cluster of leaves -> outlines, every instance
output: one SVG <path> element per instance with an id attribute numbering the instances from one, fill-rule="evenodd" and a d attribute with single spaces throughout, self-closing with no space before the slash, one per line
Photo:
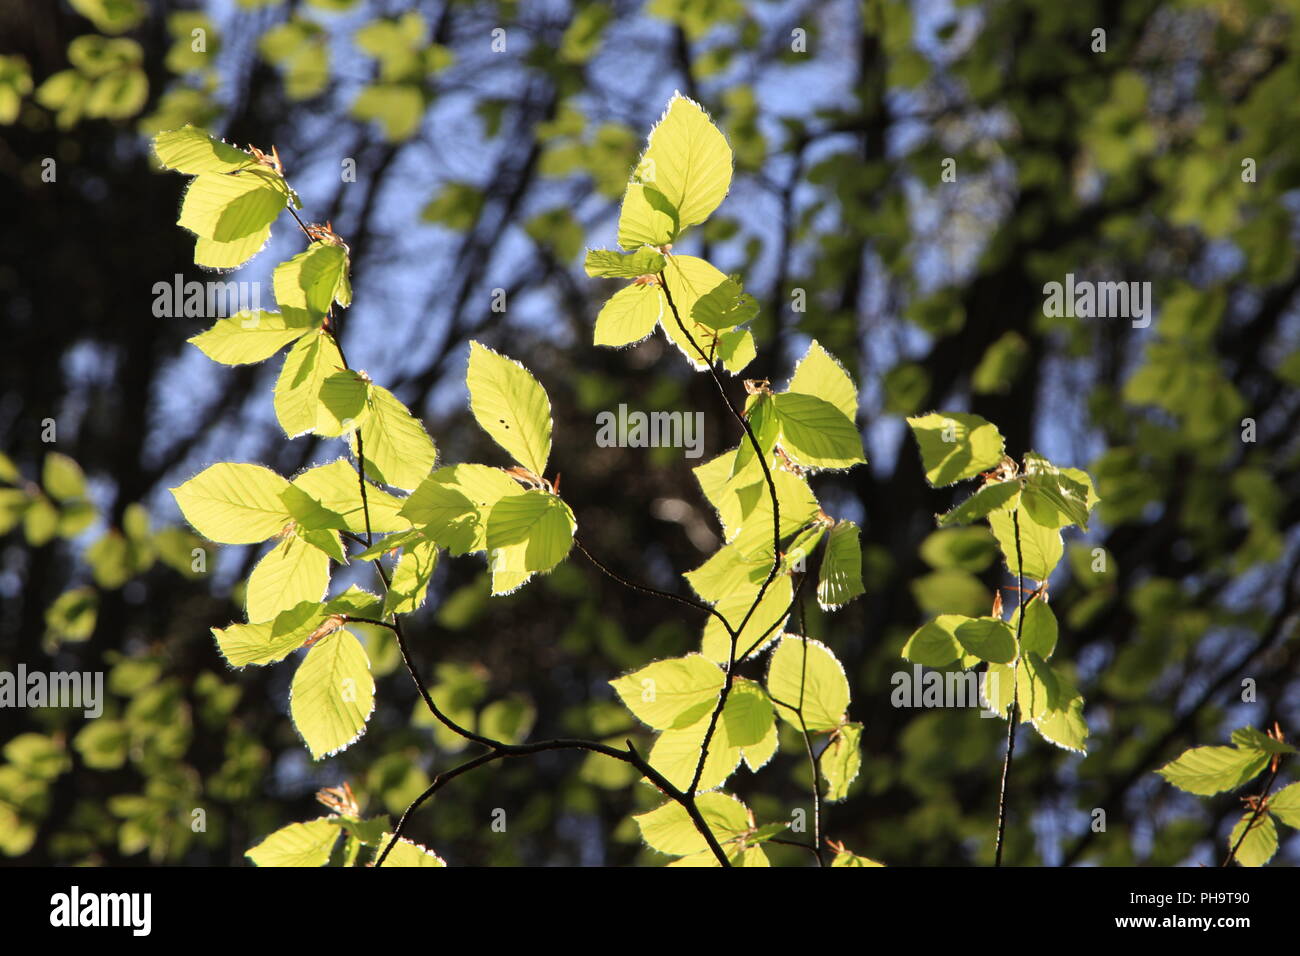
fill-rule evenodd
<path id="1" fill-rule="evenodd" d="M 108 527 L 81 552 L 97 588 L 88 584 L 66 590 L 46 610 L 46 645 L 50 650 L 61 643 L 86 641 L 94 631 L 100 590 L 114 590 L 150 569 L 158 560 L 187 577 L 197 576 L 206 565 L 206 552 L 198 563 L 194 550 L 202 542 L 190 532 L 174 525 L 153 530 L 146 507 L 134 502 L 124 510 L 120 527 Z M 85 474 L 75 460 L 59 452 L 48 452 L 43 460 L 40 482 L 26 480 L 8 456 L 0 454 L 0 536 L 21 525 L 27 543 L 36 549 L 57 538 L 72 542 L 93 526 L 100 515 L 89 495 Z"/>
<path id="2" fill-rule="evenodd" d="M 1205 746 L 1192 748 L 1156 771 L 1169 783 L 1188 793 L 1207 796 L 1240 789 L 1269 767 L 1270 775 L 1262 795 L 1241 798 L 1247 808 L 1228 836 L 1229 862 L 1235 859 L 1240 865 L 1250 867 L 1262 866 L 1272 858 L 1278 847 L 1278 822 L 1300 830 L 1300 781 L 1270 794 L 1283 757 L 1297 755 L 1297 749 L 1286 742 L 1277 728 L 1269 735 L 1251 727 L 1242 727 L 1231 734 L 1231 746 Z"/>
<path id="3" fill-rule="evenodd" d="M 945 668 L 958 664 L 963 670 L 986 664 L 981 687 L 984 704 L 1001 716 L 1030 723 L 1043 738 L 1067 750 L 1085 752 L 1088 729 L 1083 713 L 1084 701 L 1060 662 L 1050 662 L 1058 642 L 1059 624 L 1047 601 L 1049 577 L 1063 556 L 1062 528 L 1076 526 L 1086 531 L 1089 513 L 1098 500 L 1091 478 L 1078 468 L 1058 468 L 1031 451 L 1019 466 L 1005 454 L 1005 441 L 995 426 L 975 414 L 931 413 L 908 419 L 921 453 L 927 480 L 935 488 L 983 476 L 982 485 L 964 501 L 936 519 L 941 529 L 985 520 L 998 544 L 1006 571 L 1017 580 L 1017 600 L 1008 621 L 1003 618 L 1000 591 L 989 616 L 941 613 L 913 633 L 902 650 L 903 658 L 928 667 Z M 1024 580 L 1038 582 L 1032 591 L 1026 592 Z"/>

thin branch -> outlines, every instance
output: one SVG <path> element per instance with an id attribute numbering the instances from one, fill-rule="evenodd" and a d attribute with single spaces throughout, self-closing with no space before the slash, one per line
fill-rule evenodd
<path id="1" fill-rule="evenodd" d="M 1012 700 L 1009 714 L 1006 753 L 1002 770 L 999 798 L 995 850 L 995 867 L 1000 867 L 1002 863 L 1007 807 L 1009 775 L 1015 749 L 1016 729 L 1019 717 L 1018 706 L 1018 669 L 1021 653 L 1021 640 L 1025 603 L 1024 579 L 1018 507 L 1013 513 L 1013 524 L 1015 540 L 1018 578 L 1017 601 L 1016 655 L 1012 673 Z"/>

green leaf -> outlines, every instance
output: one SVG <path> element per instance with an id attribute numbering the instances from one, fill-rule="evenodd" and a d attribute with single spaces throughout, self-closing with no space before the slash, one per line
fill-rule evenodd
<path id="1" fill-rule="evenodd" d="M 436 463 L 437 451 L 434 443 L 423 426 L 390 391 L 372 384 L 369 390 L 369 415 L 349 438 L 355 454 L 358 447 L 356 435 L 360 434 L 364 450 L 364 461 L 366 477 L 403 490 L 414 489 L 430 472 Z"/>
<path id="2" fill-rule="evenodd" d="M 45 614 L 46 636 L 55 642 L 78 642 L 87 640 L 94 633 L 99 603 L 98 593 L 93 587 L 81 587 L 65 591 L 50 605 Z"/>
<path id="3" fill-rule="evenodd" d="M 408 499 L 401 499 L 367 482 L 364 509 L 361 495 L 359 474 L 345 458 L 338 458 L 331 462 L 313 467 L 292 479 L 293 486 L 305 492 L 329 512 L 342 516 L 344 523 L 343 528 L 356 534 L 397 532 L 410 529 L 410 522 L 399 514 Z M 370 520 L 368 529 L 365 517 L 367 508 Z"/>
<path id="4" fill-rule="evenodd" d="M 1051 657 L 1058 640 L 1059 627 L 1054 614 L 1048 604 L 1042 598 L 1031 601 L 1025 610 L 1025 617 L 1020 636 L 1022 651 L 1036 653 L 1045 660 Z M 1010 627 L 1014 632 L 1019 611 L 1018 607 L 1011 618 Z"/>
<path id="5" fill-rule="evenodd" d="M 313 243 L 307 250 L 278 265 L 273 273 L 273 284 L 276 300 L 284 313 L 309 324 L 316 324 L 329 312 L 335 301 L 344 306 L 350 305 L 351 295 L 348 279 L 349 261 L 347 251 L 340 245 L 329 242 L 319 241 Z"/>
<path id="6" fill-rule="evenodd" d="M 1243 749 L 1251 749 L 1270 754 L 1294 754 L 1298 752 L 1295 747 L 1278 741 L 1270 737 L 1253 727 L 1244 727 L 1233 731 L 1230 738 L 1233 745 Z"/>
<path id="7" fill-rule="evenodd" d="M 676 236 L 678 231 L 676 210 L 668 200 L 656 189 L 636 183 L 628 184 L 624 195 L 617 227 L 617 242 L 623 249 L 636 250 L 643 246 L 660 247 L 670 244 Z"/>
<path id="8" fill-rule="evenodd" d="M 833 356 L 814 339 L 798 364 L 787 388 L 788 392 L 810 395 L 829 403 L 839 409 L 850 422 L 856 422 L 858 407 L 858 393 L 852 379 L 837 359 Z"/>
<path id="9" fill-rule="evenodd" d="M 1047 580 L 1065 552 L 1059 530 L 1046 528 L 1029 519 L 1023 507 L 1019 511 L 1019 554 L 1023 564 L 1025 577 L 1040 581 Z M 1008 571 L 1014 576 L 1020 574 L 1020 563 L 1017 559 L 1016 523 L 1012 513 L 996 510 L 988 515 L 989 525 L 1000 545 Z"/>
<path id="10" fill-rule="evenodd" d="M 1080 753 L 1086 753 L 1086 741 L 1089 731 L 1083 712 L 1084 700 L 1075 687 L 1062 675 L 1053 669 L 1056 686 L 1056 701 L 1047 711 L 1032 720 L 1033 726 L 1044 739 L 1061 748 Z"/>
<path id="11" fill-rule="evenodd" d="M 280 349 L 302 337 L 308 330 L 308 324 L 290 325 L 283 314 L 264 311 L 242 311 L 233 316 L 218 319 L 210 329 L 188 339 L 213 361 L 228 365 L 241 365 L 261 362 L 276 354 Z"/>
<path id="12" fill-rule="evenodd" d="M 716 334 L 714 330 L 698 323 L 691 316 L 697 301 L 728 278 L 711 264 L 702 258 L 684 255 L 669 255 L 662 278 L 666 285 L 665 297 L 666 303 L 660 317 L 660 324 L 669 340 L 674 343 L 695 369 L 703 370 L 706 366 L 696 346 L 708 357 L 711 343 Z"/>
<path id="13" fill-rule="evenodd" d="M 1229 850 L 1236 845 L 1237 849 L 1234 859 L 1243 867 L 1261 867 L 1273 857 L 1278 847 L 1278 838 L 1275 824 L 1269 813 L 1263 812 L 1256 817 L 1254 811 L 1248 810 L 1233 828 L 1228 841 Z"/>
<path id="14" fill-rule="evenodd" d="M 1279 791 L 1268 799 L 1268 810 L 1285 824 L 1295 828 L 1300 828 L 1300 782 L 1293 783 Z"/>
<path id="15" fill-rule="evenodd" d="M 992 469 L 1001 462 L 1004 455 L 1004 440 L 996 428 L 980 416 L 969 414 L 932 412 L 925 415 L 907 418 L 919 447 L 927 479 L 932 486 L 945 486 Z"/>
<path id="16" fill-rule="evenodd" d="M 370 409 L 369 403 L 371 386 L 367 379 L 353 370 L 343 370 L 326 377 L 321 384 L 318 396 L 317 418 L 315 432 L 325 437 L 337 437 L 350 433 L 363 424 L 368 417 Z"/>
<path id="17" fill-rule="evenodd" d="M 885 865 L 865 857 L 857 855 L 847 851 L 841 851 L 836 855 L 831 864 L 832 867 L 882 867 Z"/>
<path id="18" fill-rule="evenodd" d="M 962 657 L 963 650 L 956 638 L 956 628 L 972 620 L 962 615 L 947 614 L 939 616 L 923 625 L 912 634 L 902 650 L 902 656 L 906 659 L 925 666 L 938 668 L 948 666 Z"/>
<path id="19" fill-rule="evenodd" d="M 588 250 L 585 259 L 585 269 L 588 276 L 596 277 L 636 278 L 647 275 L 656 275 L 664 269 L 665 257 L 655 249 L 641 248 L 629 253 L 622 253 L 615 250 Z"/>
<path id="20" fill-rule="evenodd" d="M 50 452 L 44 457 L 42 469 L 42 485 L 46 493 L 53 499 L 62 503 L 86 498 L 86 483 L 85 476 L 80 466 L 69 456 L 55 452 Z"/>
<path id="21" fill-rule="evenodd" d="M 366 653 L 360 642 L 346 629 L 325 636 L 315 643 L 295 673 L 290 692 L 290 713 L 296 727 L 316 760 L 344 749 L 361 736 L 374 707 L 374 686 Z"/>
<path id="22" fill-rule="evenodd" d="M 281 500 L 292 515 L 300 530 L 305 531 L 336 530 L 348 528 L 347 521 L 342 514 L 325 507 L 319 500 L 296 484 L 292 484 L 281 494 Z"/>
<path id="23" fill-rule="evenodd" d="M 1177 758 L 1156 771 L 1170 783 L 1185 791 L 1200 795 L 1210 795 L 1239 788 L 1259 774 L 1271 759 L 1268 753 L 1225 746 L 1207 746 L 1189 749 Z"/>
<path id="24" fill-rule="evenodd" d="M 246 594 L 247 613 L 250 623 L 269 622 L 282 612 L 305 602 L 320 602 L 329 585 L 329 556 L 295 534 L 283 538 L 258 563 L 249 576 Z"/>
<path id="25" fill-rule="evenodd" d="M 661 319 L 665 300 L 657 284 L 643 283 L 633 283 L 615 294 L 605 303 L 597 317 L 593 334 L 594 344 L 598 346 L 621 347 L 639 342 L 651 334 Z"/>
<path id="26" fill-rule="evenodd" d="M 628 709 L 645 724 L 659 730 L 688 727 L 710 712 L 715 705 L 724 682 L 724 675 L 718 666 L 700 654 L 691 654 L 684 657 L 659 661 L 610 682 Z"/>
<path id="27" fill-rule="evenodd" d="M 797 392 L 787 392 L 774 396 L 781 427 L 781 445 L 789 455 L 799 463 L 808 467 L 828 469 L 841 469 L 865 462 L 861 437 L 854 422 L 835 406 L 817 397 Z"/>
<path id="28" fill-rule="evenodd" d="M 208 174 L 196 176 L 186 191 L 177 224 L 201 237 L 223 244 L 257 235 L 272 224 L 289 199 L 289 192 L 281 176 L 264 167 L 255 167 L 228 174 Z"/>
<path id="29" fill-rule="evenodd" d="M 953 634 L 966 653 L 987 662 L 1006 664 L 1012 662 L 1016 657 L 1016 645 L 1013 631 L 1009 625 L 1000 618 L 986 617 L 966 621 L 958 625 Z"/>
<path id="30" fill-rule="evenodd" d="M 684 856 L 708 850 L 708 844 L 680 803 L 670 800 L 652 811 L 634 816 L 640 830 L 642 838 L 651 848 L 668 855 Z M 743 834 L 750 829 L 749 813 L 744 804 L 733 796 L 719 792 L 701 793 L 697 799 L 697 808 L 706 825 L 717 841 L 722 844 Z"/>
<path id="31" fill-rule="evenodd" d="M 861 566 L 861 552 L 858 526 L 850 521 L 840 521 L 831 530 L 820 567 L 817 594 L 818 605 L 824 610 L 838 609 L 864 593 Z"/>
<path id="32" fill-rule="evenodd" d="M 691 317 L 696 323 L 717 331 L 730 329 L 748 322 L 758 314 L 758 304 L 751 295 L 744 293 L 739 283 L 731 278 L 726 278 L 714 288 L 697 299 L 692 308 Z"/>
<path id="33" fill-rule="evenodd" d="M 724 137 L 699 104 L 675 92 L 658 124 L 651 130 L 648 147 L 637 167 L 638 180 L 657 188 L 676 211 L 680 229 L 705 221 L 727 195 L 732 178 L 732 152 Z"/>
<path id="34" fill-rule="evenodd" d="M 1021 504 L 1037 524 L 1050 528 L 1059 528 L 1073 523 L 1086 530 L 1088 517 L 1087 500 L 1087 489 L 1064 475 L 1055 473 L 1038 473 L 1024 476 Z"/>
<path id="35" fill-rule="evenodd" d="M 155 155 L 161 165 L 187 175 L 197 175 L 207 173 L 228 173 L 255 164 L 251 154 L 219 141 L 190 124 L 179 129 L 158 133 L 153 142 Z"/>
<path id="36" fill-rule="evenodd" d="M 551 448 L 551 409 L 549 399 L 539 382 L 520 364 L 472 340 L 467 377 L 471 408 L 475 418 L 488 434 L 519 463 L 538 476 L 543 476 Z"/>
<path id="37" fill-rule="evenodd" d="M 499 469 L 477 464 L 460 464 L 439 469 L 428 476 L 403 503 L 400 513 L 431 538 L 455 556 L 487 549 L 487 519 L 492 509 L 503 497 L 524 495 L 524 490 L 515 479 Z"/>
<path id="38" fill-rule="evenodd" d="M 384 601 L 384 614 L 407 614 L 418 610 L 425 602 L 428 583 L 437 565 L 437 548 L 433 543 L 418 542 L 405 548 L 391 577 L 389 588 Z"/>
<path id="39" fill-rule="evenodd" d="M 649 763 L 675 786 L 684 790 L 690 787 L 699 761 L 703 743 L 711 718 L 711 713 L 707 713 L 690 726 L 666 730 L 659 734 L 648 756 Z M 742 748 L 728 745 L 725 736 L 725 726 L 720 722 L 714 734 L 696 792 L 709 791 L 721 785 L 737 768 L 742 758 Z"/>
<path id="40" fill-rule="evenodd" d="M 491 556 L 491 567 L 494 573 L 523 574 L 525 580 L 530 573 L 548 571 L 565 558 L 571 549 L 576 523 L 568 506 L 556 496 L 540 490 L 529 490 L 520 495 L 502 497 L 493 505 L 487 521 L 486 543 Z"/>
<path id="41" fill-rule="evenodd" d="M 764 593 L 762 600 L 739 634 L 736 644 L 736 655 L 742 655 L 752 646 L 756 645 L 750 656 L 756 655 L 779 635 L 788 617 L 793 596 L 793 589 L 789 576 L 782 575 L 773 580 Z M 758 585 L 753 585 L 731 593 L 717 602 L 714 609 L 724 618 L 733 630 L 738 628 L 753 605 L 758 592 Z M 709 659 L 724 665 L 728 662 L 731 654 L 731 638 L 716 616 L 709 615 L 704 626 L 701 651 Z M 765 635 L 764 639 L 759 643 L 760 635 Z"/>
<path id="42" fill-rule="evenodd" d="M 940 527 L 968 524 L 1004 507 L 1016 497 L 1020 490 L 1020 483 L 1016 481 L 1004 481 L 985 484 L 971 496 L 945 514 L 938 517 L 937 522 Z"/>
<path id="43" fill-rule="evenodd" d="M 345 364 L 333 336 L 321 330 L 300 337 L 287 355 L 274 389 L 274 405 L 277 418 L 288 438 L 295 438 L 316 430 L 322 422 L 328 429 L 331 420 L 320 401 L 321 388 L 327 379 L 345 369 Z"/>
<path id="44" fill-rule="evenodd" d="M 328 863 L 333 848 L 341 831 L 325 817 L 306 823 L 294 823 L 276 831 L 245 854 L 258 867 L 320 867 Z"/>
<path id="45" fill-rule="evenodd" d="M 739 374 L 758 356 L 752 333 L 746 329 L 735 329 L 722 333 L 718 338 L 717 356 L 722 361 L 724 369 L 733 375 Z"/>
<path id="46" fill-rule="evenodd" d="M 746 748 L 759 747 L 775 727 L 775 716 L 772 703 L 762 685 L 757 682 L 743 678 L 735 678 L 720 719 L 720 726 L 726 746 Z"/>
<path id="47" fill-rule="evenodd" d="M 839 726 L 843 722 L 850 699 L 849 685 L 842 665 L 830 649 L 820 642 L 792 635 L 784 635 L 771 658 L 766 683 L 768 691 L 783 718 L 796 727 L 802 726 L 794 708 L 802 708 L 803 722 L 809 730 L 828 730 Z"/>
<path id="48" fill-rule="evenodd" d="M 827 784 L 825 799 L 837 802 L 847 797 L 851 785 L 858 775 L 861 765 L 860 741 L 863 728 L 862 724 L 850 722 L 840 727 L 834 732 L 830 743 L 820 756 L 819 766 Z"/>
<path id="49" fill-rule="evenodd" d="M 446 867 L 445 861 L 431 850 L 406 838 L 400 838 L 383 862 L 384 868 L 393 867 Z M 392 838 L 392 833 L 385 833 L 379 844 L 380 847 L 386 847 Z"/>
<path id="50" fill-rule="evenodd" d="M 223 629 L 212 628 L 212 633 L 223 656 L 231 667 L 240 668 L 250 665 L 264 665 L 281 660 L 303 645 L 317 628 L 326 620 L 326 615 L 318 601 L 309 601 L 280 613 L 271 621 L 253 624 L 235 623 Z"/>
<path id="51" fill-rule="evenodd" d="M 196 264 L 206 268 L 223 271 L 237 268 L 259 253 L 268 244 L 271 234 L 270 225 L 243 237 L 227 241 L 221 241 L 201 236 L 196 239 L 194 258 Z"/>
<path id="52" fill-rule="evenodd" d="M 275 472 L 259 465 L 236 463 L 220 463 L 211 466 L 171 491 L 184 516 L 197 531 L 209 540 L 230 544 L 250 544 L 264 541 L 283 530 L 292 518 L 280 497 L 290 484 Z"/>

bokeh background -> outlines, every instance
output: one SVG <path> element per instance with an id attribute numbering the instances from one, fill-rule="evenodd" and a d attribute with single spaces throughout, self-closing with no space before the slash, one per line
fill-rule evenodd
<path id="1" fill-rule="evenodd" d="M 241 145 L 276 146 L 311 221 L 330 221 L 351 246 L 356 301 L 343 322 L 347 355 L 423 417 L 445 463 L 501 458 L 467 413 L 463 377 L 470 336 L 524 361 L 548 388 L 556 414 L 554 461 L 588 547 L 623 575 L 673 591 L 717 544 L 718 527 L 681 451 L 598 448 L 594 416 L 604 409 L 705 410 L 707 454 L 734 446 L 739 434 L 712 388 L 657 337 L 623 352 L 591 347 L 592 319 L 615 285 L 583 275 L 584 248 L 613 246 L 618 200 L 645 135 L 676 88 L 703 103 L 727 133 L 738 162 L 731 196 L 688 249 L 741 276 L 760 302 L 758 374 L 781 383 L 813 336 L 841 358 L 860 384 L 868 466 L 814 481 L 828 512 L 860 521 L 867 595 L 831 617 L 810 608 L 807 628 L 845 661 L 863 734 L 863 769 L 848 799 L 825 810 L 827 834 L 886 864 L 988 864 L 1005 725 L 967 710 L 894 709 L 889 698 L 906 636 L 934 612 L 986 613 L 999 576 L 990 539 L 929 540 L 953 492 L 928 488 L 902 418 L 918 410 L 973 410 L 999 425 L 1014 456 L 1032 449 L 1095 474 L 1103 501 L 1088 538 L 1074 537 L 1050 588 L 1093 731 L 1086 759 L 1023 733 L 1013 772 L 1007 860 L 1051 865 L 1216 863 L 1241 806 L 1235 795 L 1196 800 L 1152 773 L 1189 746 L 1226 743 L 1231 728 L 1273 724 L 1300 737 L 1300 441 L 1300 265 L 1295 248 L 1300 166 L 1300 3 L 1252 0 L 925 2 L 305 0 L 5 0 L 0 6 L 0 442 L 0 669 L 104 670 L 108 700 L 98 721 L 69 710 L 0 710 L 0 863 L 242 864 L 245 850 L 280 825 L 320 815 L 312 792 L 347 780 L 371 812 L 395 814 L 457 756 L 457 744 L 430 726 L 385 634 L 365 632 L 379 686 L 369 733 L 341 756 L 313 764 L 286 716 L 292 663 L 230 672 L 207 629 L 241 617 L 239 584 L 258 552 L 214 547 L 205 573 L 192 570 L 193 539 L 166 490 L 215 460 L 260 461 L 286 474 L 341 454 L 337 442 L 282 438 L 269 401 L 277 365 L 217 368 L 186 342 L 207 320 L 154 315 L 154 283 L 213 278 L 192 266 L 192 237 L 175 225 L 183 180 L 153 171 L 147 137 L 191 121 Z M 482 559 L 444 560 L 410 632 L 417 656 L 452 715 L 502 735 L 645 737 L 604 682 L 639 664 L 696 648 L 702 621 L 687 609 L 621 588 L 578 556 L 512 596 L 490 599 Z M 410 833 L 455 864 L 624 864 L 652 861 L 628 816 L 655 803 L 619 764 L 554 753 L 496 765 L 456 780 L 414 819 Z M 1043 284 L 1066 276 L 1153 284 L 1153 322 L 1044 317 Z M 809 805 L 801 742 L 792 738 L 761 774 L 738 773 L 733 788 L 766 820 Z M 263 282 L 302 242 L 286 216 L 269 248 L 229 279 Z M 1300 861 L 1300 840 L 1285 828 L 1276 865 Z M 775 862 L 807 864 L 798 851 L 772 847 Z M 1106 549 L 1107 574 L 1091 571 L 1094 547 Z M 490 829 L 494 809 L 507 811 L 507 833 Z"/>

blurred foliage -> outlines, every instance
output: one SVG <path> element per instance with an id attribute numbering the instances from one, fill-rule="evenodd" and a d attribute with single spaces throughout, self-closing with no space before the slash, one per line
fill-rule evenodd
<path id="1" fill-rule="evenodd" d="M 984 613 L 999 578 L 985 539 L 936 536 L 932 518 L 957 502 L 927 485 L 901 416 L 962 406 L 999 424 L 1014 457 L 1034 448 L 1095 474 L 1101 500 L 1089 540 L 1072 542 L 1051 591 L 1093 732 L 1087 759 L 1032 741 L 1016 752 L 1007 858 L 1012 863 L 1164 864 L 1215 861 L 1241 812 L 1231 795 L 1198 800 L 1161 785 L 1153 770 L 1242 726 L 1299 728 L 1300 338 L 1296 220 L 1300 151 L 1289 121 L 1300 109 L 1300 7 L 1265 0 L 918 4 L 884 2 L 572 3 L 239 0 L 232 4 L 17 0 L 0 8 L 0 244 L 0 307 L 8 346 L 0 356 L 0 668 L 104 672 L 105 715 L 89 722 L 73 710 L 0 710 L 0 851 L 28 862 L 236 863 L 270 831 L 318 813 L 311 794 L 349 779 L 365 815 L 399 813 L 456 747 L 428 726 L 385 635 L 364 634 L 379 688 L 371 733 L 348 753 L 313 766 L 283 711 L 285 674 L 227 672 L 209 635 L 243 604 L 230 588 L 255 558 L 231 548 L 199 574 L 165 491 L 238 442 L 242 455 L 289 475 L 321 456 L 316 441 L 280 442 L 276 422 L 246 416 L 270 382 L 256 365 L 214 379 L 181 356 L 200 323 L 152 312 L 153 284 L 193 272 L 191 248 L 175 236 L 176 193 L 151 175 L 145 137 L 192 121 L 239 143 L 276 144 L 311 210 L 351 244 L 358 291 L 344 336 L 349 352 L 427 421 L 450 460 L 471 460 L 484 444 L 465 411 L 458 361 L 470 336 L 527 356 L 552 393 L 565 489 L 591 548 L 627 576 L 669 589 L 716 544 L 717 530 L 682 457 L 594 445 L 593 412 L 613 407 L 714 408 L 707 383 L 661 371 L 657 339 L 622 352 L 585 348 L 604 287 L 581 276 L 582 245 L 606 244 L 640 136 L 675 87 L 701 101 L 728 132 L 739 161 L 729 205 L 695 243 L 759 297 L 759 364 L 778 381 L 815 336 L 862 381 L 870 467 L 818 477 L 817 494 L 861 518 L 865 597 L 830 621 L 810 607 L 808 633 L 833 638 L 850 676 L 864 764 L 846 799 L 826 809 L 827 832 L 889 864 L 989 862 L 1001 725 L 963 711 L 894 709 L 888 692 L 905 639 L 930 614 Z M 691 649 L 700 621 L 570 562 L 526 592 L 489 600 L 487 574 L 469 562 L 443 562 L 431 586 L 431 607 L 412 622 L 417 656 L 467 722 L 547 736 L 570 732 L 643 744 L 603 682 L 635 664 Z M 664 859 L 642 848 L 630 814 L 654 806 L 649 788 L 628 788 L 624 766 L 556 754 L 458 778 L 410 831 L 453 863 L 624 863 Z M 1153 321 L 1045 315 L 1044 285 L 1066 278 L 1152 283 Z M 769 819 L 808 804 L 798 735 L 781 736 L 776 785 L 738 794 Z M 710 417 L 706 454 L 735 443 L 728 422 Z M 1275 860 L 1300 859 L 1288 829 Z M 508 838 L 489 827 L 494 809 L 507 812 Z M 799 862 L 798 851 L 772 846 L 773 862 Z"/>

